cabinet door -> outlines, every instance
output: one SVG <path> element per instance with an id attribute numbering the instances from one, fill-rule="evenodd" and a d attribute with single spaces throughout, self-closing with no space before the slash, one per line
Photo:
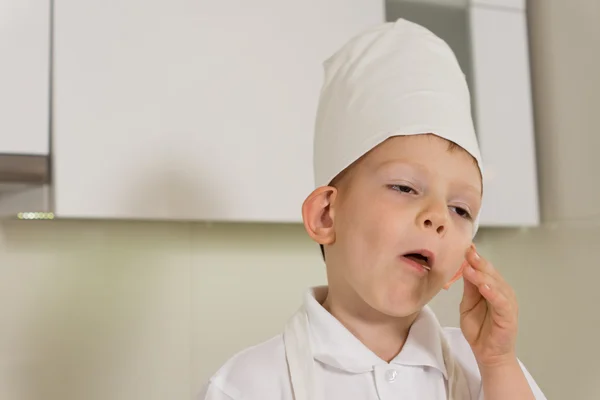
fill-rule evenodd
<path id="1" fill-rule="evenodd" d="M 77 0 L 55 0 L 54 173 L 56 215 L 64 217 L 296 222 L 301 220 L 301 203 L 313 187 L 312 166 L 312 148 L 314 119 L 323 72 L 321 63 L 354 34 L 384 20 L 384 2 L 367 0 L 307 0 L 296 2 L 274 0 L 244 1 L 132 0 L 84 2 Z"/>
<path id="2" fill-rule="evenodd" d="M 526 0 L 470 0 L 471 4 L 475 6 L 486 6 L 494 8 L 507 9 L 520 10 L 524 10 L 526 7 Z"/>
<path id="3" fill-rule="evenodd" d="M 0 154 L 48 155 L 49 147 L 50 33 L 50 0 L 0 0 L 0 148 Z"/>
<path id="4" fill-rule="evenodd" d="M 538 194 L 532 106 L 529 69 L 528 44 L 525 13 L 516 10 L 475 6 L 470 9 L 470 17 L 474 81 L 475 117 L 485 171 L 484 198 L 481 219 L 482 226 L 536 226 L 539 222 Z"/>

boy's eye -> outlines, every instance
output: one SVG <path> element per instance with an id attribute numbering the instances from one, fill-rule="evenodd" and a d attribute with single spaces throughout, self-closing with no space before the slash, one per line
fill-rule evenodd
<path id="1" fill-rule="evenodd" d="M 472 218 L 469 212 L 463 208 L 459 207 L 451 207 L 449 208 L 454 209 L 454 212 L 461 217 L 466 219 L 471 220 Z"/>
<path id="2" fill-rule="evenodd" d="M 405 185 L 391 185 L 390 187 L 394 190 L 405 193 L 415 193 L 416 195 L 416 191 L 410 187 Z"/>

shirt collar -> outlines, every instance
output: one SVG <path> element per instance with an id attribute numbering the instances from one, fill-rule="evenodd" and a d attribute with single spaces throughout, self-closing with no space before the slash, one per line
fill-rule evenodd
<path id="1" fill-rule="evenodd" d="M 313 355 L 316 360 L 332 367 L 353 373 L 361 373 L 374 370 L 374 366 L 387 364 L 361 342 L 321 305 L 327 296 L 328 286 L 312 287 L 305 295 L 304 304 L 308 317 Z M 441 328 L 437 319 L 429 307 L 425 306 L 411 327 L 406 341 L 401 351 L 389 364 L 394 364 L 412 366 L 427 366 L 435 368 L 442 372 L 447 380 L 447 374 L 442 354 L 441 339 Z"/>

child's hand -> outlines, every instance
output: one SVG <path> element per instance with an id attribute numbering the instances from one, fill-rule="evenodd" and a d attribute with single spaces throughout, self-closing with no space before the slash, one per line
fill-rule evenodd
<path id="1" fill-rule="evenodd" d="M 480 257 L 473 246 L 467 252 L 466 259 L 469 265 L 465 266 L 463 273 L 464 281 L 464 292 L 462 301 L 460 305 L 460 323 L 462 332 L 469 343 L 473 351 L 480 368 L 498 366 L 516 361 L 516 353 L 515 349 L 518 320 L 518 308 L 515 294 L 512 289 L 504 280 L 490 262 Z"/>

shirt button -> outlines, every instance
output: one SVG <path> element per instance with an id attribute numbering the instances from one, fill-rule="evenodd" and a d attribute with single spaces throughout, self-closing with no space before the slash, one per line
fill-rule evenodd
<path id="1" fill-rule="evenodd" d="M 394 369 L 386 371 L 386 374 L 385 374 L 387 381 L 392 382 L 397 378 L 398 372 Z"/>

